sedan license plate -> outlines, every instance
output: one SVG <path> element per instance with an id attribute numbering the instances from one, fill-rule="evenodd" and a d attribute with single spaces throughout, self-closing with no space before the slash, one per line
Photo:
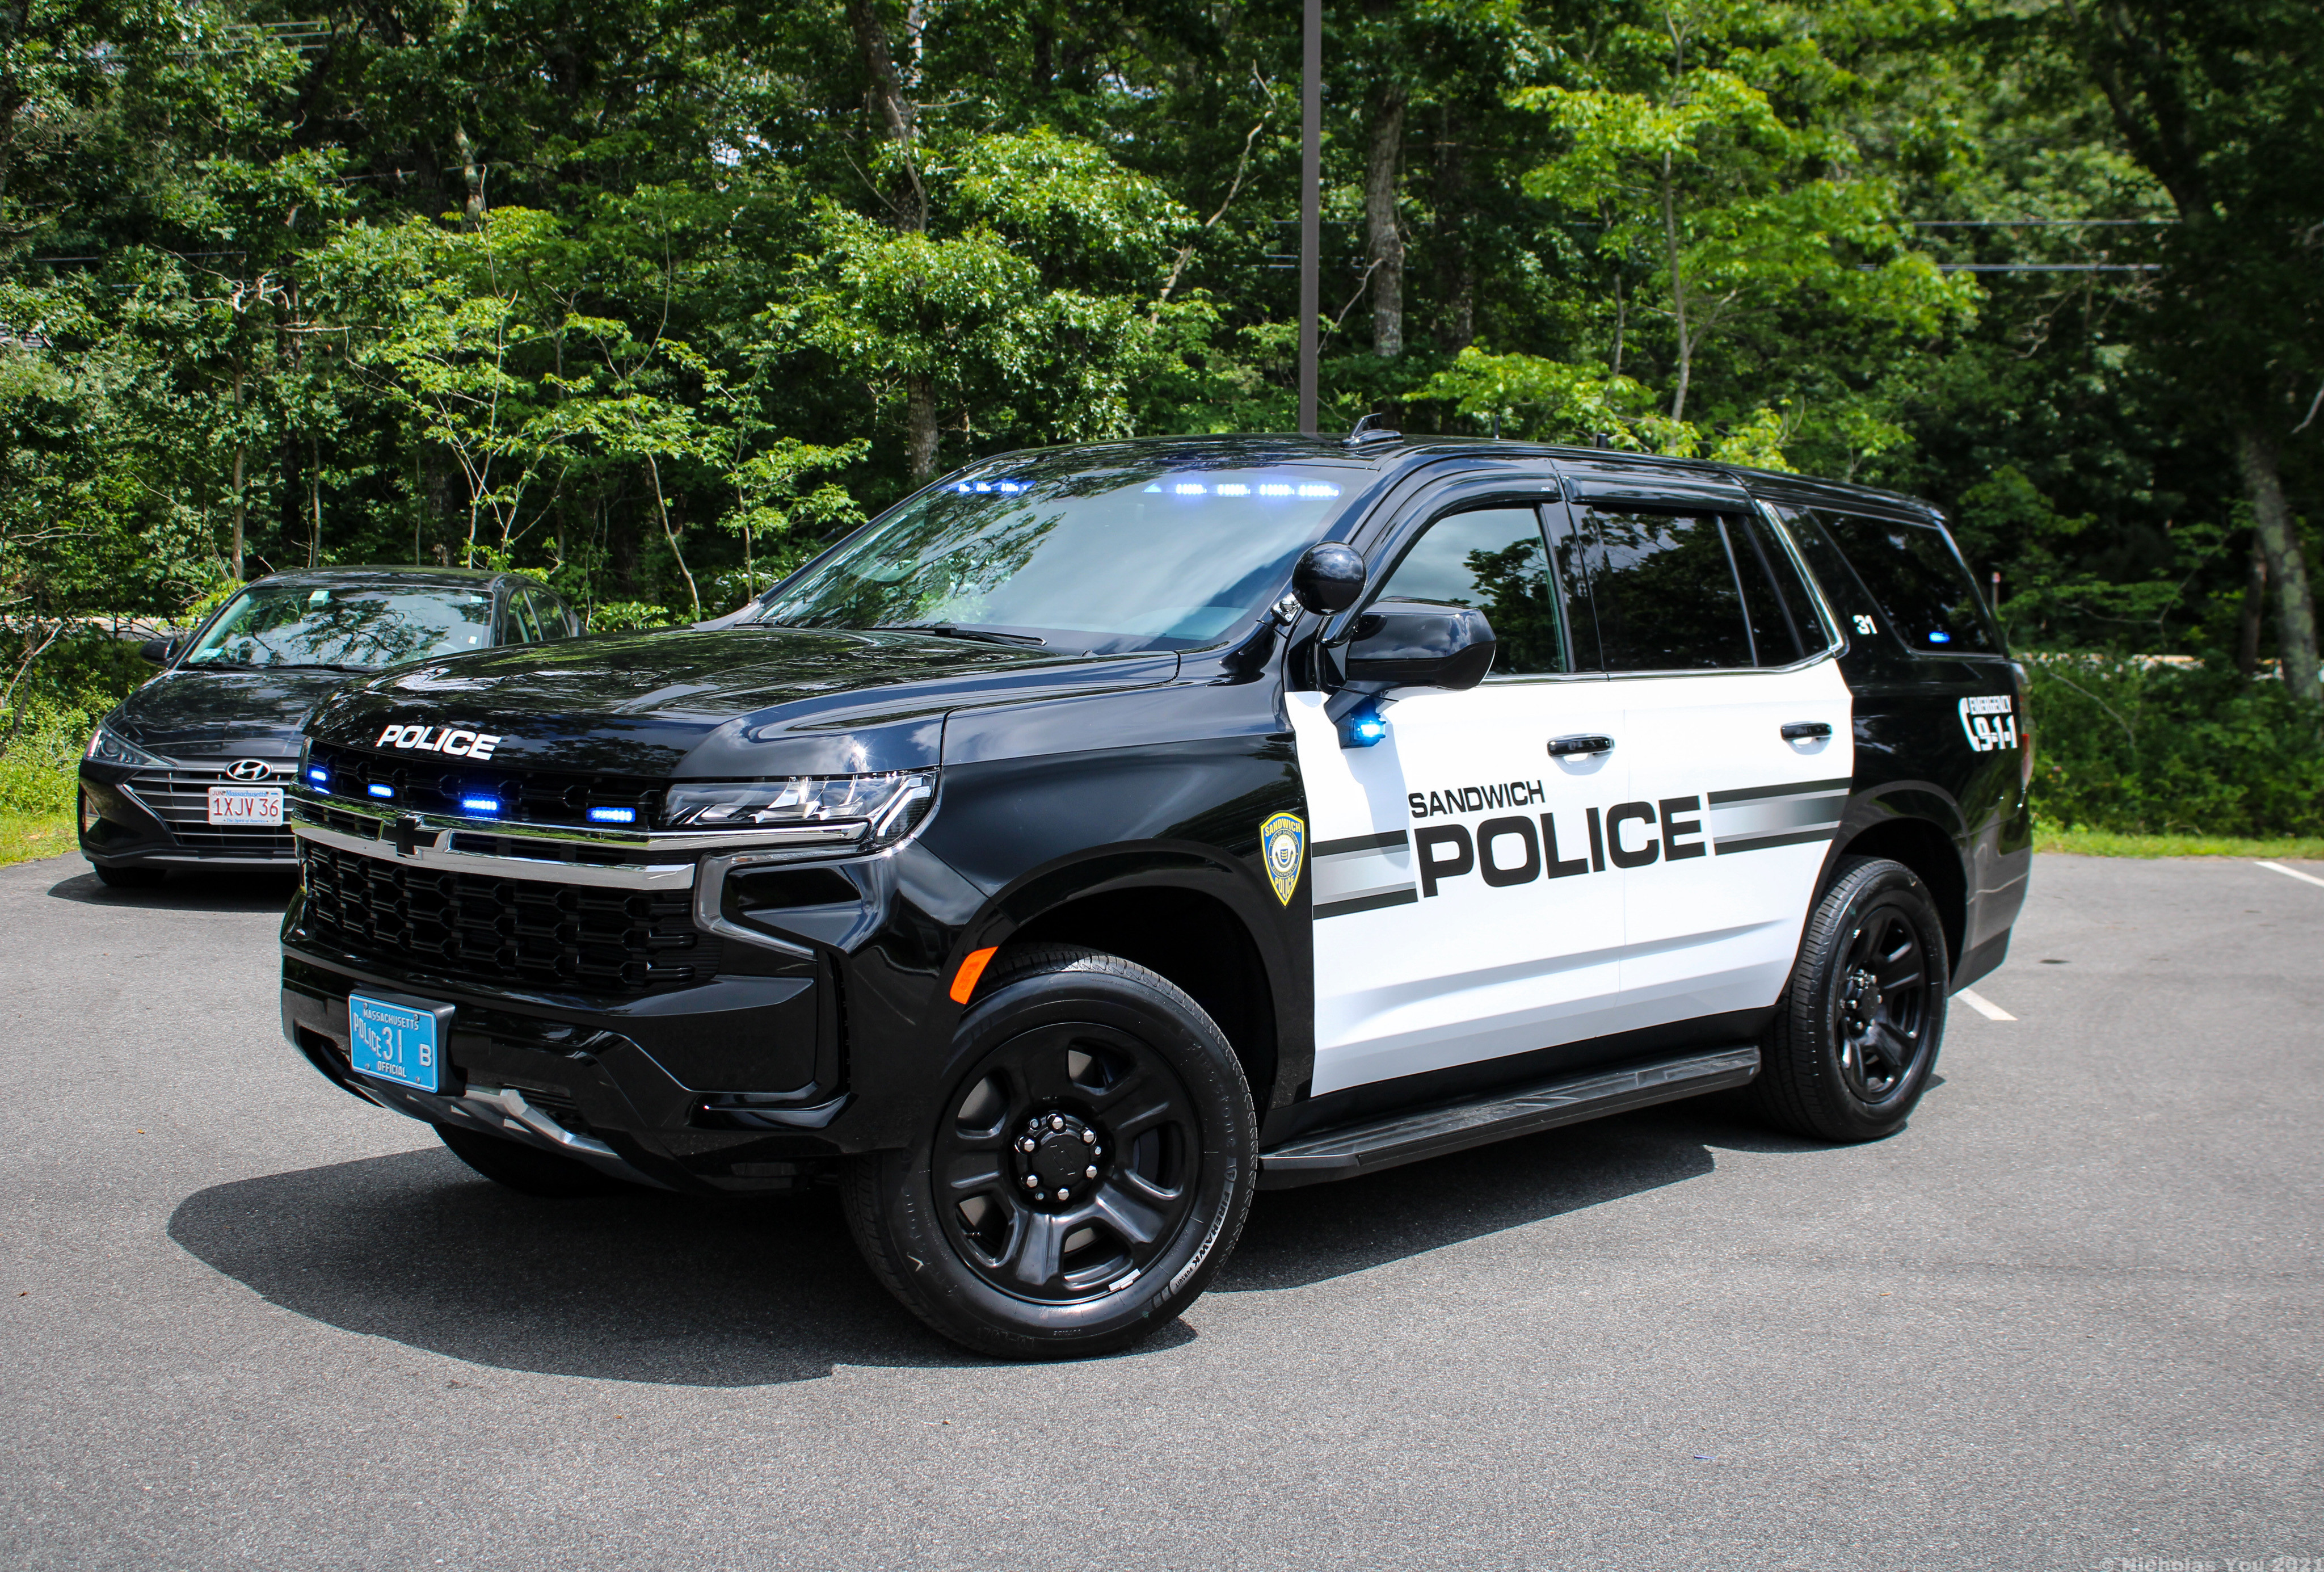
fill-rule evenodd
<path id="1" fill-rule="evenodd" d="M 453 1007 L 416 1001 L 400 1001 L 354 994 L 348 1000 L 350 1061 L 355 1072 L 432 1093 L 441 1091 L 443 1084 L 443 1041 L 447 1035 Z"/>
<path id="2" fill-rule="evenodd" d="M 283 821 L 283 791 L 280 788 L 210 787 L 208 793 L 208 822 L 212 826 L 243 826 L 280 828 Z"/>

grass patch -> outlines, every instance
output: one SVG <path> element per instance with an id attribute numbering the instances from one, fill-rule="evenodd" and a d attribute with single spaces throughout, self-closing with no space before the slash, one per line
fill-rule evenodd
<path id="1" fill-rule="evenodd" d="M 2043 827 L 2036 830 L 2035 851 L 2120 857 L 2211 856 L 2264 859 L 2324 860 L 2324 837 L 2247 838 L 2192 834 L 2141 835 L 2078 828 L 2061 829 Z"/>
<path id="2" fill-rule="evenodd" d="M 0 865 L 62 855 L 74 851 L 78 844 L 71 813 L 25 813 L 0 811 Z"/>

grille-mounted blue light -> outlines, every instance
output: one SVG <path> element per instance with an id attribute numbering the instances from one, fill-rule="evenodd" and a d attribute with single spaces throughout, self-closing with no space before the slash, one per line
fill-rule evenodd
<path id="1" fill-rule="evenodd" d="M 330 779 L 330 772 L 327 767 L 319 765 L 310 765 L 306 772 L 308 780 L 313 784 L 319 787 L 327 788 Z"/>
<path id="2" fill-rule="evenodd" d="M 392 799 L 394 793 L 392 787 L 384 784 L 372 783 L 366 789 L 370 796 L 380 799 Z"/>
<path id="3" fill-rule="evenodd" d="M 626 807 L 592 807 L 586 811 L 589 820 L 595 823 L 616 824 L 634 824 L 637 818 L 637 809 Z"/>
<path id="4" fill-rule="evenodd" d="M 463 810 L 467 813 L 480 815 L 496 815 L 501 811 L 502 804 L 497 798 L 478 796 L 475 797 L 464 797 L 461 800 Z"/>
<path id="5" fill-rule="evenodd" d="M 1950 643 L 1951 637 L 1949 633 L 1940 630 L 1933 630 L 1928 635 L 1928 642 L 1937 644 Z"/>

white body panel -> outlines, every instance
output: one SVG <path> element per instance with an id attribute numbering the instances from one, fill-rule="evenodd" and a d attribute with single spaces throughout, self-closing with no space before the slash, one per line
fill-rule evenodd
<path id="1" fill-rule="evenodd" d="M 1836 662 L 1828 659 L 1800 670 L 1615 679 L 1623 700 L 1619 750 L 1628 757 L 1632 798 L 1653 805 L 1660 820 L 1665 803 L 1701 799 L 1701 813 L 1677 812 L 1679 823 L 1699 825 L 1700 834 L 1681 834 L 1678 846 L 1701 854 L 1673 858 L 1667 826 L 1627 828 L 1630 845 L 1648 832 L 1660 837 L 1659 858 L 1626 874 L 1622 1001 L 1631 1023 L 1644 1026 L 1766 1007 L 1779 996 L 1794 961 L 1817 877 L 1843 809 L 1852 772 L 1852 704 Z M 1828 739 L 1785 741 L 1780 728 L 1793 722 L 1823 723 L 1831 728 Z"/>
<path id="2" fill-rule="evenodd" d="M 1319 693 L 1286 695 L 1307 798 L 1314 929 L 1315 1095 L 1677 1021 L 1770 1005 L 1782 991 L 1852 768 L 1851 701 L 1834 661 L 1793 670 L 1603 679 L 1495 680 L 1466 693 L 1416 691 L 1388 707 L 1388 735 L 1371 748 L 1343 748 Z M 1613 736 L 1612 754 L 1559 761 L 1546 754 L 1550 739 L 1582 733 Z M 1829 739 L 1787 743 L 1779 728 L 1795 720 L 1829 724 Z M 1618 848 L 1602 844 L 1613 809 L 1627 805 Z M 1665 857 L 1673 819 L 1681 856 Z"/>
<path id="3" fill-rule="evenodd" d="M 1315 911 L 1315 1094 L 1601 1035 L 1620 1029 L 1621 882 L 1612 869 L 1549 876 L 1538 827 L 1532 856 L 1544 867 L 1526 881 L 1489 885 L 1475 864 L 1477 827 L 1517 818 L 1536 828 L 1551 816 L 1562 864 L 1590 866 L 1584 809 L 1622 799 L 1624 772 L 1618 755 L 1558 763 L 1545 753 L 1551 736 L 1614 731 L 1619 716 L 1603 679 L 1492 680 L 1465 693 L 1417 691 L 1388 707 L 1388 735 L 1371 748 L 1342 748 L 1321 694 L 1286 694 L 1309 809 L 1312 897 Z M 1470 870 L 1430 881 L 1419 865 L 1419 832 L 1456 828 L 1471 843 Z M 1496 876 L 1507 880 L 1527 862 L 1523 836 L 1506 830 L 1492 843 Z M 1458 847 L 1434 847 L 1441 862 Z"/>

